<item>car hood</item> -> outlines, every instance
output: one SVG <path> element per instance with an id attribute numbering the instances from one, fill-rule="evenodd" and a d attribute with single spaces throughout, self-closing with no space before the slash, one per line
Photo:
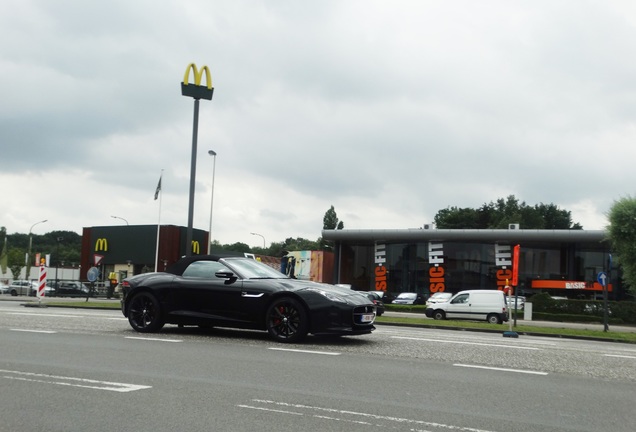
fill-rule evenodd
<path id="1" fill-rule="evenodd" d="M 280 285 L 291 291 L 296 291 L 310 288 L 324 290 L 338 295 L 342 297 L 361 296 L 368 299 L 366 296 L 352 289 L 329 284 L 297 279 L 275 279 Z"/>

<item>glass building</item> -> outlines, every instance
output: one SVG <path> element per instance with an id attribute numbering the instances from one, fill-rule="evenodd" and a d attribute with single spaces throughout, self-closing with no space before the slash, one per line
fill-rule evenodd
<path id="1" fill-rule="evenodd" d="M 513 250 L 519 244 L 518 265 L 518 295 L 530 295 L 540 292 L 547 292 L 554 296 L 595 299 L 603 296 L 602 275 L 607 274 L 606 283 L 610 300 L 623 300 L 626 294 L 622 287 L 618 270 L 612 262 L 605 230 L 523 230 L 514 225 L 508 230 L 455 230 L 435 229 L 428 225 L 421 229 L 385 230 L 322 230 L 323 239 L 333 242 L 335 255 L 334 272 L 334 283 L 349 284 L 357 290 L 380 290 L 394 293 L 415 292 L 426 298 L 435 292 L 444 291 L 453 293 L 468 289 L 501 289 L 513 279 Z"/>

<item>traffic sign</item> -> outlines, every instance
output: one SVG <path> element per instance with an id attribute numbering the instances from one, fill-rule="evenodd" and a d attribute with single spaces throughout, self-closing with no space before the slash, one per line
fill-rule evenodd
<path id="1" fill-rule="evenodd" d="M 89 281 L 90 282 L 94 282 L 98 279 L 99 275 L 99 269 L 96 267 L 91 267 L 87 272 L 87 277 Z"/>
<path id="2" fill-rule="evenodd" d="M 597 280 L 599 284 L 600 284 L 604 287 L 607 286 L 607 278 L 608 280 L 607 273 L 605 272 L 599 272 L 597 276 Z"/>

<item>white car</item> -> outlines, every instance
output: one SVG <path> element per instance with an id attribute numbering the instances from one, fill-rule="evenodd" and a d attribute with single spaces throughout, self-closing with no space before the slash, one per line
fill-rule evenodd
<path id="1" fill-rule="evenodd" d="M 508 320 L 506 300 L 502 291 L 496 290 L 466 290 L 458 293 L 446 302 L 436 304 L 432 307 L 426 308 L 425 312 L 426 316 L 437 320 L 448 319 L 460 319 L 485 320 L 492 324 L 500 324 Z"/>
<path id="2" fill-rule="evenodd" d="M 519 310 L 523 310 L 525 305 L 526 300 L 526 296 L 517 296 L 517 301 L 516 308 Z M 507 299 L 508 306 L 509 308 L 514 310 L 515 308 L 515 296 L 508 296 Z"/>
<path id="3" fill-rule="evenodd" d="M 445 302 L 449 300 L 452 296 L 454 294 L 447 292 L 437 292 L 432 295 L 429 298 L 426 302 L 426 305 L 429 306 L 433 305 L 433 304 Z"/>
<path id="4" fill-rule="evenodd" d="M 38 283 L 34 281 L 20 280 L 14 280 L 9 287 L 11 296 L 35 296 L 38 289 Z M 55 289 L 47 285 L 45 287 L 45 296 L 51 296 L 55 294 Z"/>
<path id="5" fill-rule="evenodd" d="M 0 283 L 0 294 L 8 294 L 10 293 L 10 289 L 9 286 L 1 282 Z"/>

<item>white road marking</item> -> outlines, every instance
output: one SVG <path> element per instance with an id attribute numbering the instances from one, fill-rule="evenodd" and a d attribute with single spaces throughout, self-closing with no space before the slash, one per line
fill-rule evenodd
<path id="1" fill-rule="evenodd" d="M 56 331 L 48 330 L 44 330 L 24 329 L 9 329 L 12 331 L 23 332 L 38 333 L 53 334 L 57 333 Z"/>
<path id="2" fill-rule="evenodd" d="M 183 340 L 167 339 L 158 338 L 140 337 L 127 336 L 126 339 L 131 339 L 149 341 L 171 342 L 176 342 L 174 343 L 183 342 Z"/>
<path id="3" fill-rule="evenodd" d="M 111 317 L 100 315 L 88 315 L 66 314 L 43 314 L 39 313 L 17 312 L 10 312 L 6 315 L 32 316 L 43 317 L 49 317 L 72 318 L 90 318 L 95 319 L 118 320 L 122 320 L 127 321 L 127 318 L 123 317 Z"/>
<path id="4" fill-rule="evenodd" d="M 491 347 L 499 347 L 516 349 L 531 350 L 542 350 L 539 348 L 533 347 L 529 347 L 513 345 L 496 344 L 490 343 L 483 343 L 471 342 L 459 341 L 443 340 L 412 337 L 396 336 L 392 336 L 392 338 L 397 339 L 401 339 L 421 341 L 433 342 L 453 344 L 458 344 L 473 345 Z"/>
<path id="5" fill-rule="evenodd" d="M 469 368 L 473 368 L 491 370 L 509 372 L 529 374 L 540 375 L 545 376 L 549 374 L 546 372 L 534 371 L 515 369 L 492 367 L 476 365 L 458 364 L 453 364 L 453 366 L 460 367 Z"/>
<path id="6" fill-rule="evenodd" d="M 3 378 L 31 382 L 66 386 L 101 390 L 119 392 L 123 393 L 152 388 L 152 386 L 137 385 L 133 384 L 102 381 L 73 377 L 68 377 L 26 372 L 18 371 L 4 370 L 0 369 L 0 373 L 3 374 Z"/>
<path id="7" fill-rule="evenodd" d="M 83 318 L 87 316 L 68 314 L 46 314 L 38 313 L 18 312 L 11 312 L 6 314 L 9 315 L 31 316 L 46 317 L 50 317 L 79 318 Z"/>
<path id="8" fill-rule="evenodd" d="M 262 407 L 258 407 L 247 405 L 237 405 L 238 407 L 264 411 L 286 414 L 301 416 L 303 415 L 302 413 L 292 412 L 293 411 L 279 410 L 271 409 Z"/>
<path id="9" fill-rule="evenodd" d="M 621 358 L 636 359 L 636 356 L 618 355 L 606 354 L 603 356 L 610 357 Z"/>
<path id="10" fill-rule="evenodd" d="M 457 426 L 448 424 L 424 421 L 398 417 L 386 416 L 368 413 L 305 405 L 267 400 L 253 399 L 253 403 L 266 405 L 262 407 L 250 405 L 236 405 L 239 407 L 287 414 L 300 415 L 307 415 L 316 418 L 369 425 L 374 425 L 373 421 L 386 421 L 401 425 L 408 424 L 418 427 L 424 427 L 457 431 L 464 432 L 493 432 L 488 430 Z M 364 420 L 354 420 L 342 419 L 338 417 L 328 416 L 323 413 L 328 413 L 333 415 L 361 417 Z M 308 415 L 297 411 L 309 411 Z M 267 408 L 268 405 L 276 408 Z M 380 428 L 385 426 L 377 425 Z"/>
<path id="11" fill-rule="evenodd" d="M 280 348 L 267 348 L 271 350 L 283 351 L 313 354 L 326 355 L 337 356 L 342 354 L 338 352 L 313 351 L 309 350 L 292 349 Z"/>

